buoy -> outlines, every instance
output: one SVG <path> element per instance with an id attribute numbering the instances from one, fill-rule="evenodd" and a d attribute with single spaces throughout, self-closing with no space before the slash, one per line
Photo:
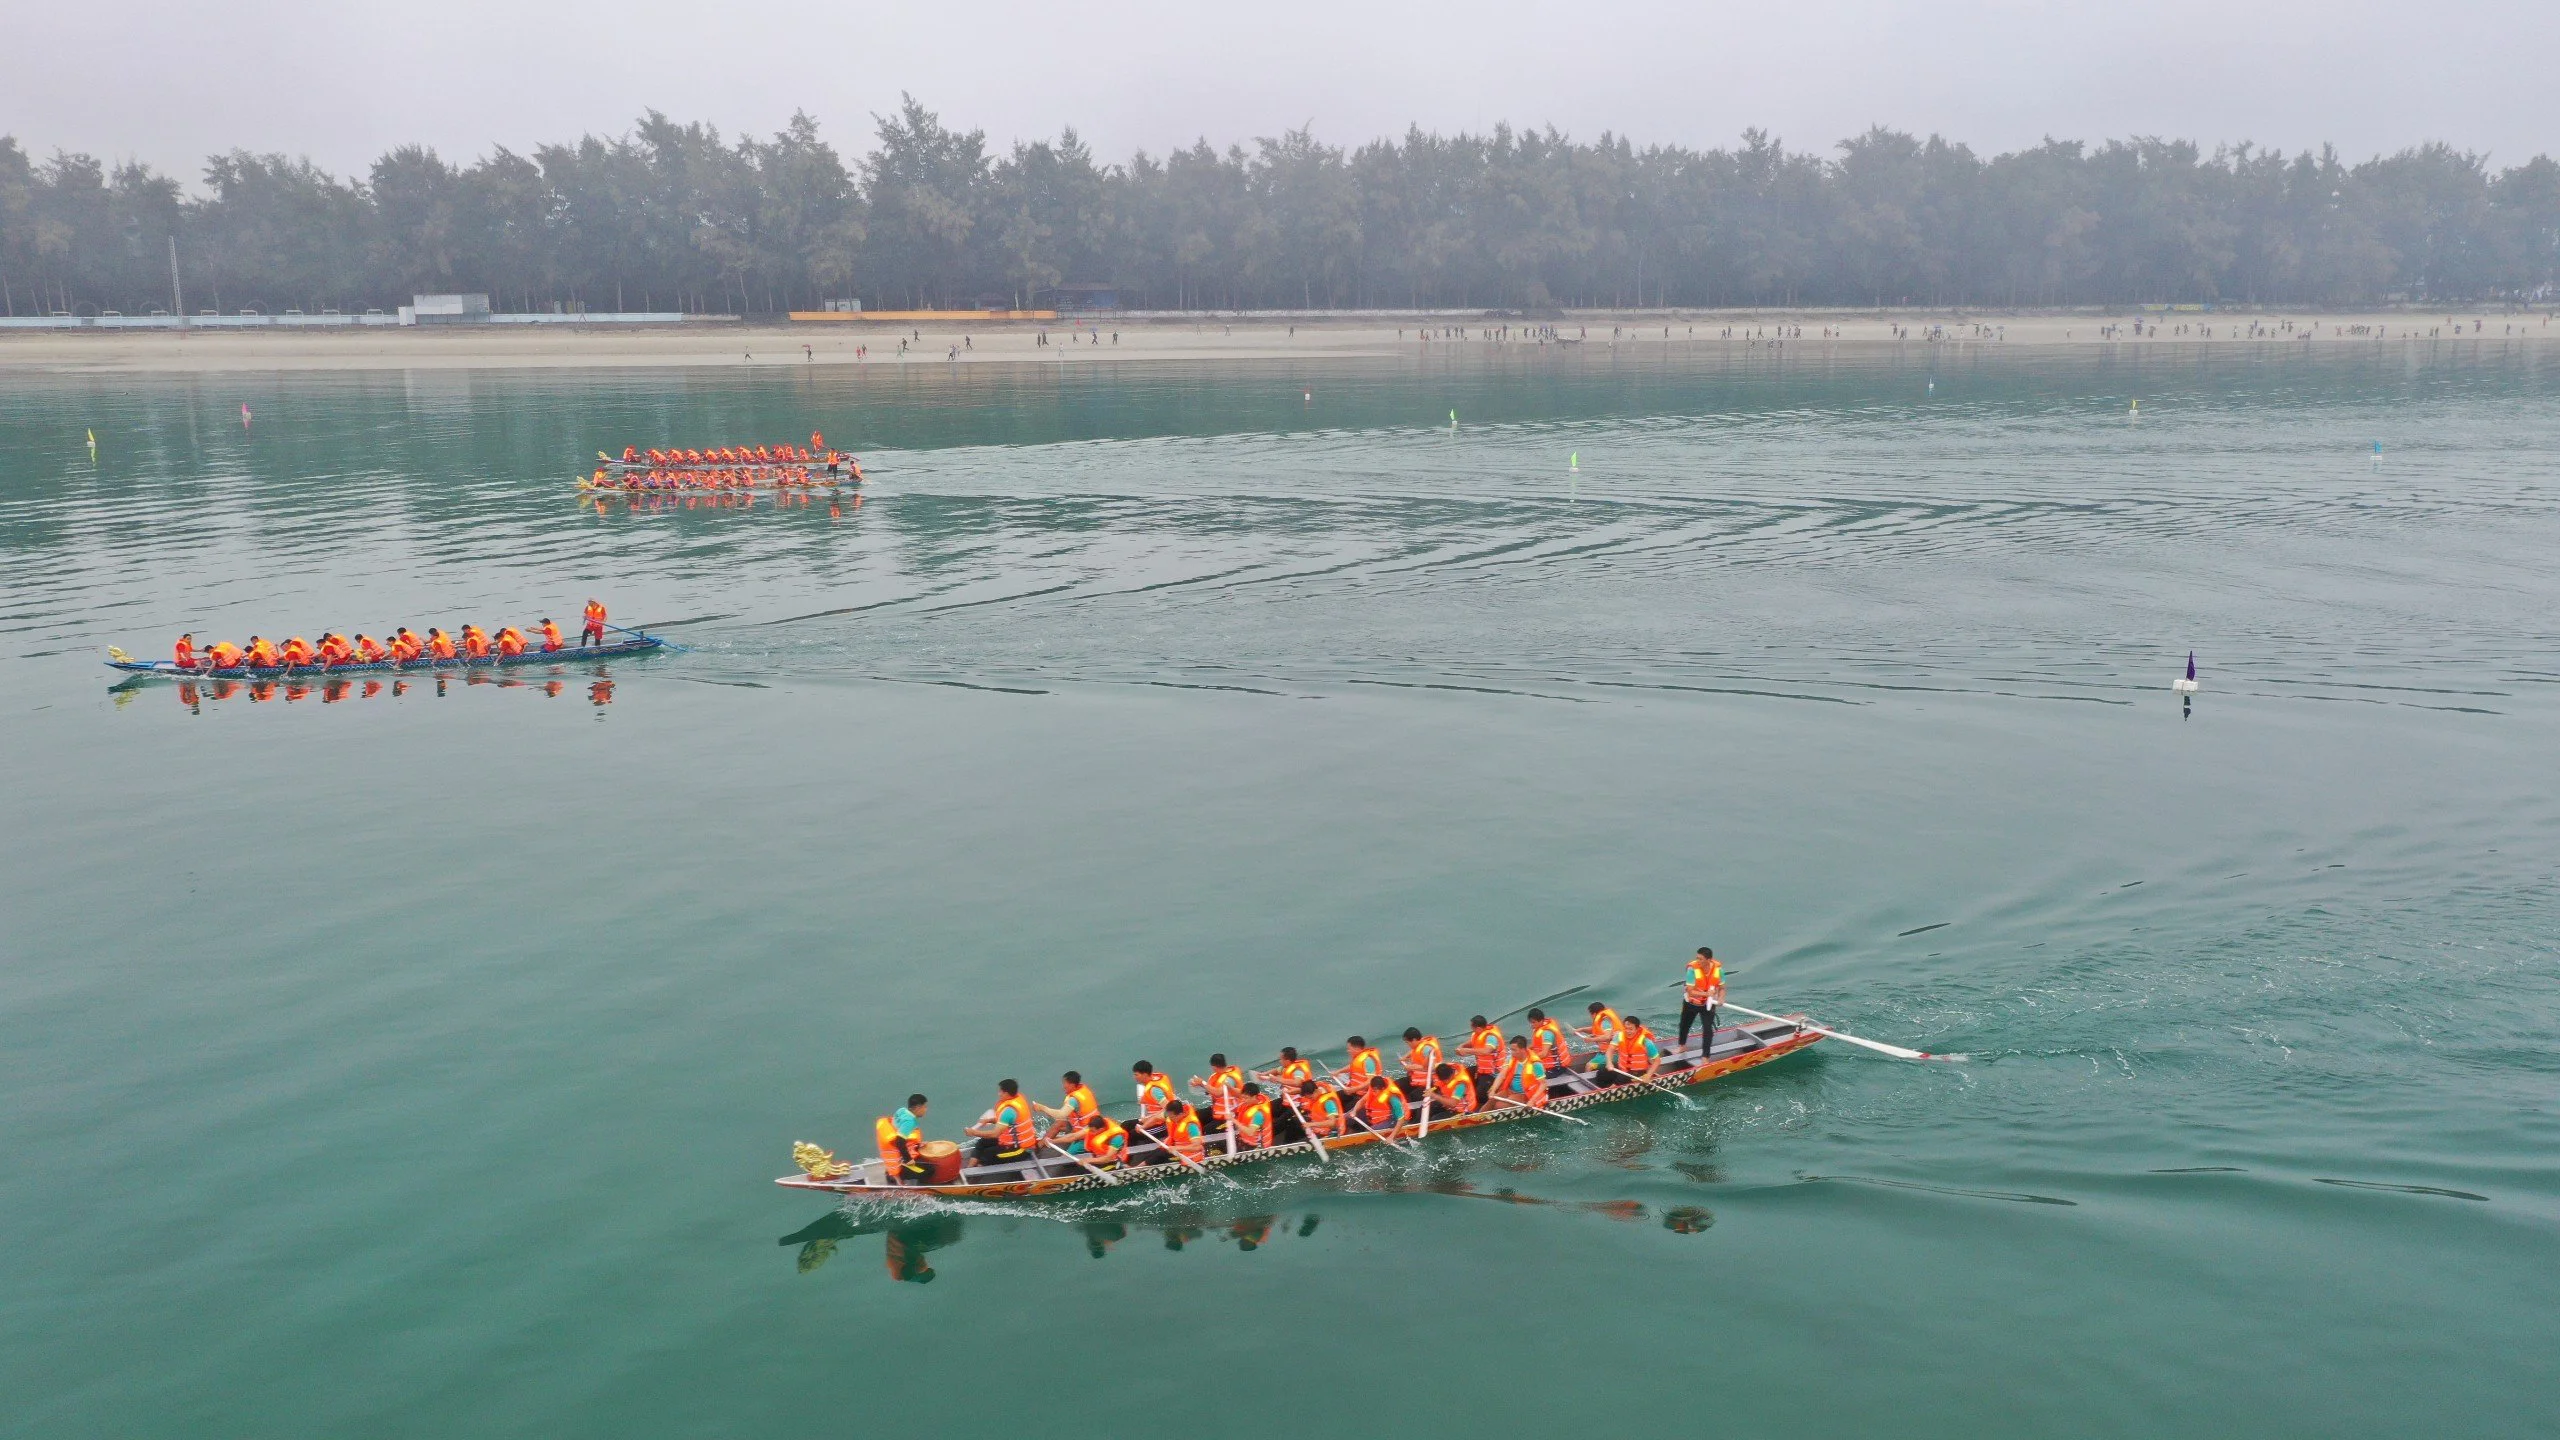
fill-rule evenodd
<path id="1" fill-rule="evenodd" d="M 2129 412 L 2129 416 L 2134 419 L 2139 419 L 2139 398 L 2132 400 Z"/>
<path id="2" fill-rule="evenodd" d="M 98 445 L 93 428 L 87 432 L 87 446 L 91 460 L 95 462 L 98 457 Z"/>
<path id="3" fill-rule="evenodd" d="M 241 417 L 243 424 L 244 430 L 249 429 L 252 417 L 250 408 L 244 401 L 240 408 Z"/>
<path id="4" fill-rule="evenodd" d="M 2190 695 L 2199 692 L 2199 683 L 2196 677 L 2196 667 L 2194 655 L 2191 651 L 2187 661 L 2185 675 L 2181 678 L 2174 680 L 2172 686 L 2173 692 Z"/>
<path id="5" fill-rule="evenodd" d="M 1569 468 L 1573 471 L 1578 472 L 1578 452 L 1572 452 L 1569 458 Z"/>

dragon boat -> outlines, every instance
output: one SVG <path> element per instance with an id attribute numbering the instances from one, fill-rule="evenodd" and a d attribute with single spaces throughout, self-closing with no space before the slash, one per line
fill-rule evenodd
<path id="1" fill-rule="evenodd" d="M 284 666 L 180 667 L 172 660 L 138 660 L 111 645 L 107 665 L 136 675 L 183 679 L 266 679 L 326 677 L 369 672 L 452 673 L 545 664 L 582 663 L 651 653 L 667 648 L 669 641 L 639 632 L 630 632 L 631 638 L 593 646 L 566 646 L 556 651 L 529 650 L 517 656 L 491 655 L 479 658 L 431 659 Z"/>
<path id="2" fill-rule="evenodd" d="M 986 1166 L 963 1165 L 951 1183 L 891 1185 L 881 1160 L 830 1163 L 815 1151 L 801 1173 L 777 1178 L 781 1187 L 872 1199 L 995 1199 L 1062 1195 L 1179 1179 L 1194 1171 L 1155 1140 L 1132 1127 L 1127 1157 L 1117 1169 L 1097 1170 L 1044 1146 L 1041 1157 Z M 1424 1139 L 1615 1103 L 1724 1078 L 1771 1062 L 1808 1047 L 1834 1032 L 1810 1024 L 1797 1015 L 1723 1028 L 1683 1048 L 1665 1051 L 1656 1074 L 1644 1081 L 1602 1084 L 1583 1070 L 1548 1077 L 1549 1104 L 1543 1109 L 1491 1102 L 1466 1115 L 1433 1115 L 1426 1130 L 1416 1121 L 1397 1134 L 1397 1140 Z M 1319 1145 L 1328 1154 L 1387 1142 L 1388 1136 L 1356 1127 L 1350 1133 L 1321 1140 L 1301 1139 L 1227 1153 L 1219 1149 L 1226 1132 L 1212 1132 L 1200 1168 L 1212 1173 L 1296 1156 L 1313 1158 Z M 812 1165 L 820 1172 L 850 1166 L 841 1174 L 810 1173 Z"/>

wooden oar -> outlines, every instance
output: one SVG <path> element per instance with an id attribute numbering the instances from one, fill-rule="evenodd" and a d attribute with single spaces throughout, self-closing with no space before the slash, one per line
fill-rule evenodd
<path id="1" fill-rule="evenodd" d="M 1357 1125 L 1365 1132 L 1377 1137 L 1395 1148 L 1406 1150 L 1415 1149 L 1410 1142 L 1399 1139 L 1390 1131 L 1382 1131 L 1367 1122 L 1357 1114 L 1356 1106 L 1346 1105 L 1344 1109 L 1345 1118 L 1348 1123 Z"/>
<path id="2" fill-rule="evenodd" d="M 1498 1095 L 1492 1095 L 1487 1098 L 1494 1103 L 1504 1104 L 1588 1127 L 1591 1123 L 1576 1116 L 1547 1107 L 1530 1105 Z"/>
<path id="3" fill-rule="evenodd" d="M 1934 1054 L 1857 1037 L 1834 1029 L 1763 1012 L 1725 1000 L 1724 1007 L 1763 1019 L 1792 1024 L 1801 1030 L 1826 1036 L 1897 1058 L 1913 1060 L 1935 1060 L 1956 1063 L 1964 1063 L 1969 1057 L 1959 1054 Z"/>
<path id="4" fill-rule="evenodd" d="M 669 650 L 689 653 L 693 648 L 639 631 L 620 626 L 607 624 L 604 628 L 640 638 L 657 641 L 661 646 Z"/>
<path id="5" fill-rule="evenodd" d="M 1042 1140 L 1042 1145 L 1100 1179 L 1108 1186 L 1116 1186 L 1124 1183 L 1122 1179 L 1091 1164 L 1081 1157 L 1050 1141 Z"/>

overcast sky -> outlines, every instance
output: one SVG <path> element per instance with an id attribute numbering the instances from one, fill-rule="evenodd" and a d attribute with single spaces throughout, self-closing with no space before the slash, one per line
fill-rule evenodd
<path id="1" fill-rule="evenodd" d="M 235 147 L 303 153 L 344 174 L 398 142 L 425 141 L 453 159 L 625 127 L 644 108 L 764 133 L 804 107 L 848 156 L 868 148 L 872 119 L 909 90 L 952 124 L 985 129 L 996 146 L 1076 126 L 1106 160 L 1208 137 L 1221 145 L 1305 123 L 1335 144 L 1426 128 L 1553 125 L 1585 139 L 1611 129 L 1641 142 L 1722 145 L 1756 125 L 1800 148 L 1822 148 L 1873 123 L 1951 136 L 1987 154 L 2040 140 L 2157 134 L 2294 149 L 2334 141 L 2352 160 L 2433 138 L 2489 153 L 2502 166 L 2560 146 L 2560 0 L 2137 0 L 2129 5 L 2006 0 L 1582 0 L 1578 3 L 1301 0 L 1272 4 L 1107 0 L 1043 4 L 675 3 L 671 0 L 449 0 L 423 7 L 299 0 L 13 0 L 0 24 L 0 129 L 40 156 L 60 147 L 144 160 L 195 180 L 206 153 Z"/>

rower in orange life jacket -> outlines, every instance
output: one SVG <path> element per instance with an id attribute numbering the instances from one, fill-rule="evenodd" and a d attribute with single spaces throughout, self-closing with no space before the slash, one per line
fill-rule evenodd
<path id="1" fill-rule="evenodd" d="M 1322 1139 L 1341 1135 L 1347 1130 L 1347 1117 L 1338 1093 L 1329 1085 L 1310 1078 L 1298 1084 L 1293 1099 L 1293 1106 L 1299 1118 L 1301 1126 L 1311 1139 Z"/>
<path id="2" fill-rule="evenodd" d="M 1417 1027 L 1408 1027 L 1402 1034 L 1407 1046 L 1402 1059 L 1407 1073 L 1401 1085 L 1408 1100 L 1419 1101 L 1427 1090 L 1435 1070 L 1445 1059 L 1437 1036 L 1427 1036 Z"/>
<path id="3" fill-rule="evenodd" d="M 606 607 L 598 599 L 590 598 L 584 606 L 584 627 L 581 633 L 581 645 L 601 645 L 604 641 L 607 617 Z"/>
<path id="4" fill-rule="evenodd" d="M 193 669 L 197 664 L 197 657 L 194 649 L 192 633 L 180 636 L 173 648 L 173 663 L 180 669 Z"/>
<path id="5" fill-rule="evenodd" d="M 360 632 L 353 638 L 358 658 L 365 663 L 382 663 L 388 656 L 388 652 L 382 643 Z"/>
<path id="6" fill-rule="evenodd" d="M 1098 1101 L 1091 1090 L 1082 1080 L 1079 1072 L 1071 1070 L 1061 1076 L 1063 1103 L 1059 1108 L 1035 1104 L 1034 1108 L 1053 1122 L 1047 1136 L 1052 1141 L 1081 1135 L 1087 1129 L 1086 1120 L 1100 1113 Z"/>
<path id="7" fill-rule="evenodd" d="M 343 637 L 332 631 L 324 633 L 315 650 L 316 660 L 325 667 L 344 663 L 353 657 L 353 649 Z"/>
<path id="8" fill-rule="evenodd" d="M 226 641 L 218 641 L 206 652 L 208 669 L 229 669 L 238 667 L 243 661 L 245 653 L 241 648 Z"/>
<path id="9" fill-rule="evenodd" d="M 1357 1091 L 1366 1092 L 1369 1079 L 1386 1074 L 1386 1066 L 1378 1050 L 1367 1043 L 1364 1038 L 1356 1035 L 1349 1038 L 1346 1043 L 1348 1057 L 1341 1073 L 1348 1077 Z"/>
<path id="10" fill-rule="evenodd" d="M 1621 1022 L 1617 1037 L 1604 1054 L 1593 1058 L 1590 1067 L 1592 1074 L 1603 1084 L 1619 1083 L 1620 1079 L 1643 1079 L 1649 1077 L 1659 1065 L 1660 1047 L 1638 1016 L 1628 1015 Z"/>
<path id="11" fill-rule="evenodd" d="M 247 648 L 246 663 L 256 668 L 277 668 L 283 663 L 274 645 L 262 637 L 252 635 Z"/>
<path id="12" fill-rule="evenodd" d="M 1037 1144 L 1036 1111 L 1031 1101 L 1021 1095 L 1018 1082 L 1009 1078 L 998 1082 L 999 1096 L 994 1109 L 979 1124 L 967 1127 L 966 1133 L 978 1138 L 974 1158 L 979 1166 L 1028 1158 Z"/>
<path id="13" fill-rule="evenodd" d="M 427 657 L 436 661 L 449 661 L 457 658 L 453 640 L 437 627 L 431 627 L 426 643 Z"/>
<path id="14" fill-rule="evenodd" d="M 1250 1149 L 1267 1147 L 1273 1143 L 1273 1115 L 1271 1103 L 1258 1083 L 1245 1082 L 1231 1113 L 1230 1130 L 1240 1148 Z"/>
<path id="15" fill-rule="evenodd" d="M 824 453 L 826 448 L 822 433 L 813 430 L 809 443 L 809 448 L 814 452 Z"/>
<path id="16" fill-rule="evenodd" d="M 1185 1102 L 1177 1098 L 1167 1100 L 1164 1115 L 1164 1143 L 1177 1154 L 1196 1164 L 1203 1160 L 1204 1148 L 1202 1127 L 1196 1112 Z"/>
<path id="17" fill-rule="evenodd" d="M 1505 1042 L 1499 1027 L 1488 1022 L 1485 1017 L 1478 1015 L 1470 1018 L 1468 1039 L 1460 1046 L 1460 1053 L 1468 1059 L 1475 1073 L 1480 1088 L 1489 1082 L 1501 1065 Z"/>
<path id="18" fill-rule="evenodd" d="M 1355 1111 L 1358 1120 L 1369 1129 L 1382 1134 L 1391 1135 L 1402 1125 L 1406 1114 L 1405 1098 L 1400 1088 L 1382 1074 L 1372 1079 L 1367 1090 L 1360 1095 Z"/>
<path id="19" fill-rule="evenodd" d="M 1191 1077 L 1189 1084 L 1209 1097 L 1212 1115 L 1217 1125 L 1223 1128 L 1231 1119 L 1236 1097 L 1246 1082 L 1243 1070 L 1229 1063 L 1223 1052 L 1210 1055 L 1210 1075 L 1204 1079 L 1198 1076 Z"/>
<path id="20" fill-rule="evenodd" d="M 288 667 L 310 666 L 314 661 L 316 655 L 308 641 L 298 636 L 288 638 L 279 651 L 281 663 Z"/>
<path id="21" fill-rule="evenodd" d="M 1526 1014 L 1531 1026 L 1528 1038 L 1530 1050 L 1534 1053 L 1547 1073 L 1561 1073 L 1572 1065 L 1572 1053 L 1568 1031 L 1562 1022 L 1549 1017 L 1540 1009 L 1533 1008 Z"/>
<path id="22" fill-rule="evenodd" d="M 1106 1115 L 1095 1113 L 1087 1117 L 1083 1134 L 1068 1144 L 1066 1148 L 1085 1157 L 1088 1163 L 1098 1169 L 1113 1169 L 1125 1159 L 1129 1141 L 1126 1129 Z"/>
<path id="23" fill-rule="evenodd" d="M 1546 1069 L 1539 1057 L 1533 1053 L 1526 1037 L 1514 1037 L 1503 1067 L 1497 1076 L 1491 1096 L 1519 1104 L 1542 1108 L 1547 1102 Z"/>
<path id="24" fill-rule="evenodd" d="M 525 649 L 525 636 L 513 626 L 503 626 L 493 639 L 492 646 L 501 657 L 521 656 Z"/>
<path id="25" fill-rule="evenodd" d="M 1709 947 L 1700 946 L 1688 962 L 1682 986 L 1682 1001 L 1676 1049 L 1685 1050 L 1693 1021 L 1703 1021 L 1702 1057 L 1712 1049 L 1724 984 L 1722 968 Z"/>
<path id="26" fill-rule="evenodd" d="M 1443 1063 L 1435 1068 L 1431 1097 L 1434 1110 L 1443 1114 L 1460 1115 L 1471 1113 L 1478 1103 L 1477 1082 L 1472 1072 L 1453 1064 Z"/>
<path id="27" fill-rule="evenodd" d="M 1155 1071 L 1148 1061 L 1135 1062 L 1132 1073 L 1140 1115 L 1137 1124 L 1142 1130 L 1156 1130 L 1161 1128 L 1167 1108 L 1176 1098 L 1173 1086 L 1167 1077 Z"/>
<path id="28" fill-rule="evenodd" d="M 1617 1013 L 1603 1002 L 1594 1001 L 1588 1006 L 1589 1024 L 1579 1032 L 1594 1042 L 1604 1052 L 1617 1041 L 1620 1023 Z"/>
<path id="29" fill-rule="evenodd" d="M 389 641 L 390 658 L 395 662 L 404 664 L 416 660 L 423 652 L 423 642 L 405 627 L 399 627 Z"/>
<path id="30" fill-rule="evenodd" d="M 463 627 L 461 636 L 462 650 L 465 657 L 473 659 L 485 658 L 489 652 L 488 637 L 476 625 L 467 624 Z"/>
<path id="31" fill-rule="evenodd" d="M 1279 1064 L 1271 1071 L 1256 1072 L 1255 1078 L 1280 1085 L 1282 1094 L 1295 1094 L 1299 1085 L 1313 1077 L 1314 1069 L 1312 1063 L 1302 1058 L 1293 1046 L 1284 1046 L 1281 1051 Z"/>
<path id="32" fill-rule="evenodd" d="M 622 454 L 623 463 L 629 464 L 635 462 L 638 458 L 636 448 L 627 444 Z"/>
<path id="33" fill-rule="evenodd" d="M 540 623 L 538 632 L 542 638 L 541 650 L 546 653 L 557 651 L 562 648 L 561 636 L 557 626 L 546 616 Z"/>
<path id="34" fill-rule="evenodd" d="M 878 1117 L 875 1122 L 875 1135 L 880 1157 L 891 1185 L 921 1183 L 927 1172 L 919 1157 L 922 1141 L 920 1121 L 927 1108 L 927 1098 L 921 1094 L 911 1094 L 905 1105 L 890 1115 Z"/>

